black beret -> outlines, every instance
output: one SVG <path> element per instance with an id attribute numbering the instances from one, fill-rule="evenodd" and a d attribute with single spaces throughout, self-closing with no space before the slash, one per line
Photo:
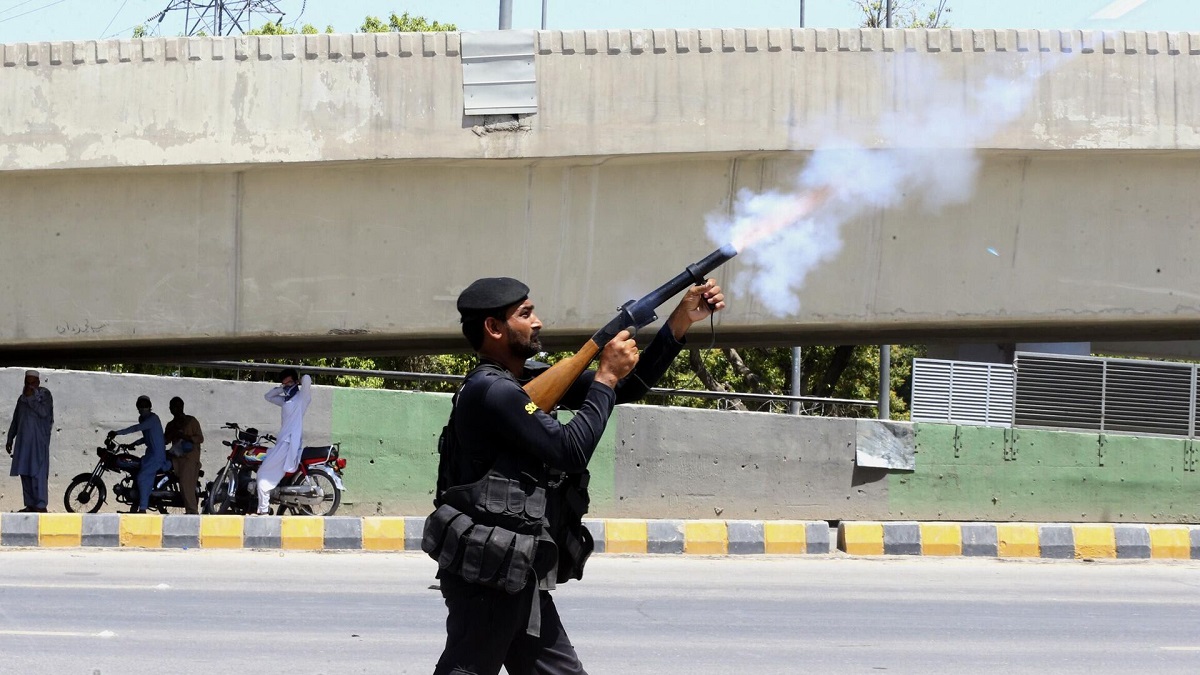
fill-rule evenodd
<path id="1" fill-rule="evenodd" d="M 471 283 L 458 297 L 457 308 L 462 317 L 473 316 L 507 307 L 520 302 L 528 297 L 529 289 L 523 282 L 507 277 L 481 278 Z"/>

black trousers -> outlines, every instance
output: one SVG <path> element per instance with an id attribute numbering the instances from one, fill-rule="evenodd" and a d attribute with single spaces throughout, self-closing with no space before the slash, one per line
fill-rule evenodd
<path id="1" fill-rule="evenodd" d="M 586 675 L 573 646 L 568 638 L 549 592 L 537 590 L 535 581 L 515 595 L 462 581 L 459 577 L 448 576 L 441 580 L 442 594 L 448 609 L 446 646 L 435 670 L 435 675 L 496 675 L 503 665 L 510 675 L 555 674 Z M 540 635 L 536 638 L 526 633 L 533 598 L 540 602 L 541 618 Z"/>

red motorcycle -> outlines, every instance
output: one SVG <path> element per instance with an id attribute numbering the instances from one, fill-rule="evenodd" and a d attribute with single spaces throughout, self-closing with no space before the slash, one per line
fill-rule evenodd
<path id="1" fill-rule="evenodd" d="M 313 446 L 303 448 L 300 463 L 295 471 L 286 475 L 271 493 L 271 504 L 278 504 L 277 515 L 285 514 L 329 516 L 335 513 L 340 504 L 343 491 L 342 473 L 347 460 L 340 458 L 340 444 Z M 244 428 L 235 423 L 226 423 L 222 428 L 234 430 L 235 440 L 222 442 L 231 449 L 226 465 L 216 473 L 214 480 L 208 486 L 203 505 L 203 512 L 213 514 L 244 514 L 256 512 L 258 504 L 257 487 L 257 471 L 276 438 L 269 434 L 261 434 L 254 427 Z"/>

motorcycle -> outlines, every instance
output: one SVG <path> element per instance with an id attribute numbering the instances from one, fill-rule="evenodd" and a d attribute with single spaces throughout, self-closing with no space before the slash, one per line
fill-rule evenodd
<path id="1" fill-rule="evenodd" d="M 97 513 L 106 502 L 108 493 L 103 477 L 106 472 L 118 472 L 124 474 L 112 490 L 117 501 L 134 507 L 137 501 L 136 477 L 141 467 L 142 458 L 132 454 L 133 445 L 118 444 L 111 438 L 105 438 L 104 445 L 97 448 L 98 461 L 91 473 L 82 473 L 74 477 L 64 493 L 64 506 L 68 513 Z M 156 474 L 147 510 L 162 513 L 182 513 L 186 511 L 177 476 L 170 470 L 161 470 Z"/>
<path id="2" fill-rule="evenodd" d="M 270 494 L 271 505 L 278 504 L 277 514 L 332 516 L 340 505 L 343 490 L 342 474 L 347 461 L 340 457 L 340 443 L 326 446 L 312 446 L 303 448 L 300 462 L 295 471 L 287 474 Z M 226 465 L 216 473 L 213 481 L 209 484 L 203 506 L 204 512 L 211 514 L 244 514 L 257 512 L 257 471 L 276 438 L 269 434 L 261 434 L 254 427 L 244 428 L 235 423 L 227 423 L 221 428 L 234 430 L 235 439 L 223 441 L 230 449 Z"/>

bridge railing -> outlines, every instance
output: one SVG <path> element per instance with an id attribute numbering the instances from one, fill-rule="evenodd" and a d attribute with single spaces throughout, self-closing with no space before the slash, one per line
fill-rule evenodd
<path id="1" fill-rule="evenodd" d="M 862 409 L 875 409 L 878 405 L 878 401 L 838 398 L 700 390 L 655 387 L 650 389 L 649 396 L 659 399 L 684 398 L 695 398 L 719 401 L 717 408 L 733 408 L 735 400 L 740 401 L 745 408 L 765 412 L 785 413 L 793 402 L 798 403 L 801 414 L 828 416 L 862 416 L 845 414 Z M 403 381 L 457 383 L 465 378 L 461 375 L 368 369 L 308 366 L 291 366 L 306 373 L 360 377 L 368 377 Z M 210 361 L 175 364 L 179 366 L 223 370 L 275 373 L 290 365 L 229 361 Z"/>

